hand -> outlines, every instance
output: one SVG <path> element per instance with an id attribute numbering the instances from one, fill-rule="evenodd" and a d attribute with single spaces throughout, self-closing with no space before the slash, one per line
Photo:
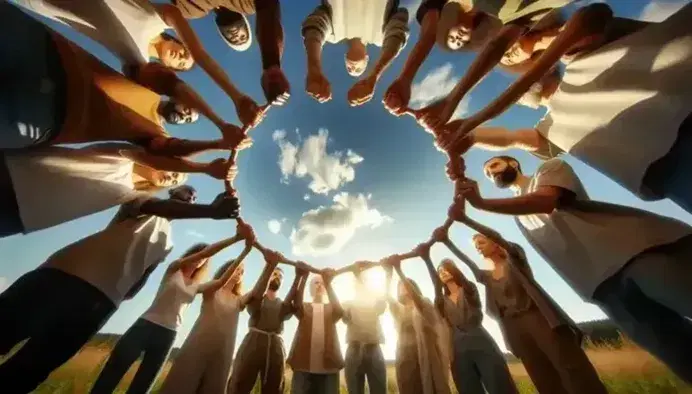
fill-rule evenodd
<path id="1" fill-rule="evenodd" d="M 438 129 L 442 129 L 447 124 L 453 113 L 454 108 L 451 108 L 451 104 L 446 99 L 442 99 L 427 106 L 418 111 L 420 118 L 417 119 L 419 124 L 429 132 L 433 132 Z"/>
<path id="2" fill-rule="evenodd" d="M 238 173 L 238 167 L 234 164 L 227 167 L 227 172 L 226 179 L 229 183 L 233 183 Z"/>
<path id="3" fill-rule="evenodd" d="M 383 103 L 386 109 L 395 116 L 401 116 L 406 110 L 410 101 L 411 91 L 411 81 L 400 77 L 395 80 L 386 91 L 383 99 Z"/>
<path id="4" fill-rule="evenodd" d="M 329 285 L 333 280 L 336 275 L 336 271 L 332 268 L 326 268 L 321 271 L 321 276 L 322 276 L 325 283 L 325 285 Z"/>
<path id="5" fill-rule="evenodd" d="M 417 245 L 415 249 L 414 250 L 416 254 L 422 258 L 426 259 L 430 259 L 430 256 L 431 244 L 427 243 L 422 243 L 418 245 Z"/>
<path id="6" fill-rule="evenodd" d="M 236 227 L 236 231 L 238 235 L 244 239 L 248 243 L 253 244 L 256 240 L 256 235 L 252 227 L 248 224 L 244 222 L 239 222 Z"/>
<path id="7" fill-rule="evenodd" d="M 451 155 L 446 165 L 446 173 L 448 177 L 451 181 L 455 182 L 461 179 L 465 179 L 465 172 L 466 168 L 465 165 L 465 161 L 462 156 L 455 155 Z"/>
<path id="8" fill-rule="evenodd" d="M 243 124 L 245 129 L 255 128 L 263 119 L 266 107 L 260 106 L 251 98 L 248 96 L 243 95 L 236 103 L 236 112 L 240 120 Z"/>
<path id="9" fill-rule="evenodd" d="M 205 173 L 210 176 L 217 179 L 222 180 L 227 180 L 229 177 L 234 176 L 232 169 L 233 165 L 226 159 L 220 158 L 212 161 L 206 164 Z"/>
<path id="10" fill-rule="evenodd" d="M 469 179 L 461 181 L 457 184 L 457 192 L 465 198 L 472 206 L 477 207 L 482 206 L 483 199 L 480 194 L 478 185 L 476 181 Z"/>
<path id="11" fill-rule="evenodd" d="M 473 146 L 475 142 L 473 138 L 472 129 L 468 128 L 469 122 L 465 119 L 459 119 L 451 122 L 442 127 L 432 131 L 435 136 L 435 145 L 438 150 L 442 150 L 455 155 L 461 155 L 465 153 Z"/>
<path id="12" fill-rule="evenodd" d="M 290 86 L 288 81 L 280 66 L 271 66 L 263 72 L 261 79 L 261 85 L 268 104 L 279 106 L 283 106 L 290 96 Z"/>
<path id="13" fill-rule="evenodd" d="M 453 220 L 463 222 L 467 216 L 465 210 L 465 201 L 460 201 L 456 200 L 450 207 L 448 211 L 448 217 Z M 449 236 L 445 230 L 445 237 Z"/>
<path id="14" fill-rule="evenodd" d="M 320 103 L 324 103 L 331 100 L 332 96 L 331 87 L 329 82 L 324 75 L 320 72 L 308 72 L 306 80 L 306 93 L 308 94 Z"/>
<path id="15" fill-rule="evenodd" d="M 273 267 L 277 266 L 280 262 L 284 260 L 284 257 L 279 253 L 275 251 L 271 250 L 267 250 L 263 251 L 263 259 L 264 257 L 266 263 L 271 266 Z"/>
<path id="16" fill-rule="evenodd" d="M 297 261 L 295 266 L 296 276 L 306 276 L 309 274 L 310 268 L 307 263 L 301 261 Z"/>
<path id="17" fill-rule="evenodd" d="M 364 104 L 369 101 L 370 101 L 373 96 L 374 91 L 377 80 L 375 77 L 369 76 L 357 82 L 352 86 L 348 92 L 348 101 L 351 106 L 356 106 Z"/>
<path id="18" fill-rule="evenodd" d="M 398 272 L 400 269 L 401 261 L 402 261 L 401 257 L 397 255 L 393 255 L 385 258 L 382 261 L 383 266 L 389 266 L 393 269 L 397 270 Z"/>
<path id="19" fill-rule="evenodd" d="M 225 149 L 232 150 L 236 149 L 241 150 L 252 146 L 252 139 L 246 136 L 245 132 L 239 127 L 229 123 L 225 123 L 220 129 L 222 133 L 223 137 L 223 148 Z"/>
<path id="20" fill-rule="evenodd" d="M 237 218 L 239 215 L 240 206 L 239 205 L 239 200 L 235 197 L 229 196 L 225 193 L 220 193 L 215 199 L 210 206 L 217 212 L 216 218 L 221 219 Z"/>
<path id="21" fill-rule="evenodd" d="M 448 232 L 448 228 L 443 226 L 437 228 L 433 231 L 431 239 L 435 242 L 444 242 L 448 240 L 449 240 Z M 453 203 L 452 208 L 454 205 Z M 451 206 L 450 209 L 451 211 Z"/>

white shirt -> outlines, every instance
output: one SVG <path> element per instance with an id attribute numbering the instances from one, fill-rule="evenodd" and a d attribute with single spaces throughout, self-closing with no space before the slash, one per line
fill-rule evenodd
<path id="1" fill-rule="evenodd" d="M 312 311 L 312 328 L 310 350 L 310 373 L 324 373 L 325 369 L 323 361 L 323 355 L 325 347 L 324 304 L 320 303 L 311 303 Z"/>
<path id="2" fill-rule="evenodd" d="M 199 285 L 195 283 L 185 284 L 185 278 L 181 270 L 177 270 L 169 276 L 165 276 L 160 286 L 156 296 L 151 306 L 142 316 L 142 318 L 176 332 L 182 323 L 183 312 L 186 308 L 195 298 Z"/>
<path id="3" fill-rule="evenodd" d="M 124 64 L 140 64 L 149 62 L 149 47 L 152 40 L 165 31 L 168 27 L 158 14 L 152 5 L 146 0 L 78 0 L 74 1 L 44 0 L 12 0 L 17 4 L 40 15 L 69 26 L 101 44 L 122 60 Z"/>
<path id="4" fill-rule="evenodd" d="M 19 211 L 25 234 L 54 226 L 104 210 L 131 201 L 140 194 L 134 190 L 133 179 L 133 162 L 119 154 L 120 150 L 127 144 L 111 144 L 105 143 L 79 149 L 55 146 L 20 152 L 5 152 L 5 159 L 19 207 Z"/>
<path id="5" fill-rule="evenodd" d="M 563 151 L 568 152 L 645 200 L 655 198 L 642 184 L 645 173 L 652 163 L 667 154 L 677 137 L 680 125 L 692 110 L 692 79 L 690 75 L 692 64 L 692 5 L 689 4 L 660 24 L 653 24 L 640 31 L 608 44 L 594 52 L 578 58 L 567 66 L 561 84 L 549 103 L 549 113 L 536 127 L 541 134 Z"/>
<path id="6" fill-rule="evenodd" d="M 633 257 L 650 248 L 675 242 L 685 236 L 692 234 L 692 227 L 679 221 L 642 210 L 590 200 L 582 184 L 568 163 L 558 159 L 551 159 L 541 165 L 527 187 L 520 195 L 532 193 L 543 186 L 553 186 L 568 190 L 575 194 L 577 200 L 572 206 L 562 209 L 558 209 L 549 214 L 531 214 L 517 217 L 520 229 L 537 252 L 585 299 L 590 299 L 598 286 L 623 268 Z"/>
<path id="7" fill-rule="evenodd" d="M 384 337 L 380 323 L 380 317 L 384 312 L 386 305 L 385 301 L 381 299 L 375 299 L 362 297 L 358 297 L 355 301 L 348 303 L 344 306 L 344 314 L 343 319 L 347 326 L 346 339 L 346 343 L 377 344 L 384 343 Z"/>
<path id="8" fill-rule="evenodd" d="M 142 204 L 152 198 L 140 197 L 133 201 L 123 205 L 110 224 L 103 230 L 69 245 L 53 254 L 42 266 L 59 269 L 84 280 L 100 290 L 113 301 L 116 306 L 122 302 L 127 294 L 149 268 L 163 262 L 172 249 L 171 228 L 169 220 L 161 217 L 140 214 L 139 209 Z"/>

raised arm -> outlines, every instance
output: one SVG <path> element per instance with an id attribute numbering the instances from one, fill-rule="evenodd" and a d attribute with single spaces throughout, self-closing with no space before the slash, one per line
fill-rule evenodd
<path id="1" fill-rule="evenodd" d="M 295 277 L 291 286 L 282 304 L 282 315 L 285 316 L 296 313 L 296 309 L 295 307 L 294 300 L 297 296 L 299 286 L 301 282 L 307 275 L 308 271 L 304 269 L 302 265 L 296 267 Z"/>
<path id="2" fill-rule="evenodd" d="M 303 274 L 300 279 L 296 292 L 296 294 L 293 300 L 293 304 L 294 312 L 297 318 L 300 319 L 303 317 L 303 312 L 304 294 L 308 276 Z"/>
<path id="3" fill-rule="evenodd" d="M 238 200 L 233 197 L 228 197 L 224 192 L 217 196 L 212 204 L 207 205 L 203 204 L 193 204 L 171 199 L 165 200 L 151 199 L 146 201 L 140 206 L 139 210 L 142 214 L 158 216 L 172 220 L 175 219 L 195 219 L 206 218 L 219 220 L 237 218 L 239 214 L 239 207 Z"/>
<path id="4" fill-rule="evenodd" d="M 262 254 L 266 263 L 263 271 L 252 289 L 246 298 L 248 303 L 262 298 L 273 272 L 283 257 L 277 253 L 272 251 L 268 251 Z"/>
<path id="5" fill-rule="evenodd" d="M 130 159 L 134 162 L 156 170 L 183 173 L 200 173 L 207 174 L 218 179 L 225 179 L 227 172 L 223 167 L 228 167 L 226 159 L 218 159 L 208 163 L 199 163 L 190 161 L 183 158 L 158 155 L 147 151 L 143 149 L 124 149 L 119 151 L 120 155 L 126 158 Z"/>
<path id="6" fill-rule="evenodd" d="M 281 10 L 279 0 L 255 0 L 256 14 L 257 18 L 256 23 L 256 32 L 264 71 L 262 77 L 262 86 L 265 97 L 268 103 L 277 105 L 281 105 L 287 100 L 290 93 L 290 87 L 286 78 L 281 69 L 281 62 L 284 46 L 284 34 L 281 22 Z"/>
<path id="7" fill-rule="evenodd" d="M 333 315 L 336 322 L 344 315 L 344 311 L 336 294 L 333 289 L 332 282 L 335 276 L 335 272 L 334 269 L 329 268 L 322 270 L 322 275 L 324 282 L 325 288 L 327 292 L 328 298 L 333 309 Z"/>
<path id="8" fill-rule="evenodd" d="M 236 243 L 242 239 L 240 236 L 236 235 L 208 246 L 198 252 L 191 255 L 180 258 L 171 263 L 166 270 L 166 275 L 169 275 L 189 265 L 193 265 L 200 261 L 200 260 L 210 258 L 226 248 Z"/>
<path id="9" fill-rule="evenodd" d="M 302 35 L 307 59 L 306 92 L 318 102 L 323 103 L 330 100 L 332 96 L 331 87 L 328 80 L 324 75 L 322 67 L 322 50 L 327 36 L 331 31 L 331 11 L 327 5 L 320 5 L 314 9 L 312 13 L 306 17 L 302 25 Z"/>
<path id="10" fill-rule="evenodd" d="M 223 140 L 203 141 L 197 141 L 160 136 L 162 137 L 156 137 L 150 140 L 146 147 L 147 151 L 158 156 L 171 157 L 190 158 L 197 155 L 211 151 L 231 149 L 227 143 Z"/>
<path id="11" fill-rule="evenodd" d="M 225 286 L 233 276 L 234 274 L 241 265 L 246 256 L 247 256 L 253 248 L 249 245 L 244 248 L 239 257 L 235 259 L 229 266 L 220 278 L 209 281 L 199 286 L 197 293 L 208 294 L 214 293 Z M 245 302 L 241 302 L 241 308 L 245 306 Z"/>

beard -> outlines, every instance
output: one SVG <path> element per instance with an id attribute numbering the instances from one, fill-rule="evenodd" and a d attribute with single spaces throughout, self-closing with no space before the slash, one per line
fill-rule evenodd
<path id="1" fill-rule="evenodd" d="M 273 291 L 277 291 L 280 289 L 281 285 L 281 281 L 279 280 L 273 280 L 269 283 L 268 288 L 269 290 Z"/>
<path id="2" fill-rule="evenodd" d="M 515 167 L 507 166 L 505 170 L 500 173 L 493 175 L 493 181 L 496 186 L 503 189 L 509 188 L 516 180 L 518 176 L 518 171 Z"/>

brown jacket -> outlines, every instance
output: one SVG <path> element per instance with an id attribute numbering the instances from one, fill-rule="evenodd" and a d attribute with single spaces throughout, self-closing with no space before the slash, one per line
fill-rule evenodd
<path id="1" fill-rule="evenodd" d="M 299 319 L 299 323 L 289 356 L 287 362 L 294 371 L 310 372 L 310 360 L 313 319 L 313 303 L 304 303 L 302 307 L 302 315 Z M 324 368 L 328 370 L 339 370 L 344 367 L 344 362 L 341 351 L 336 330 L 336 324 L 341 317 L 341 314 L 335 312 L 332 304 L 324 304 L 324 339 L 325 343 L 324 350 L 322 354 Z"/>

